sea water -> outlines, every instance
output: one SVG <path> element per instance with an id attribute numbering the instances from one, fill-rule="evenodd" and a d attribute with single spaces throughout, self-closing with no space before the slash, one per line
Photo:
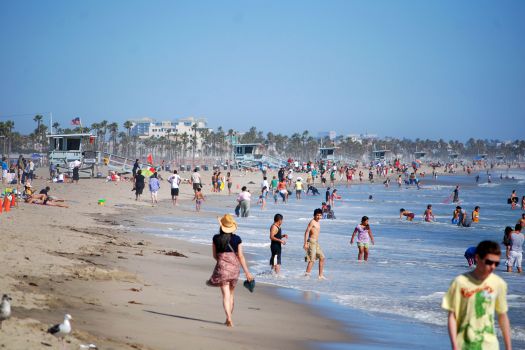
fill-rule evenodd
<path id="1" fill-rule="evenodd" d="M 245 252 L 250 255 L 249 266 L 257 281 L 287 288 L 300 292 L 295 296 L 310 304 L 317 304 L 351 328 L 357 328 L 366 341 L 356 349 L 373 349 L 416 348 L 440 349 L 449 347 L 447 331 L 447 313 L 441 307 L 442 298 L 454 277 L 470 270 L 463 254 L 467 248 L 487 239 L 501 242 L 505 225 L 514 226 L 521 216 L 521 209 L 512 210 L 506 201 L 514 188 L 521 197 L 525 190 L 525 171 L 504 172 L 509 178 L 499 179 L 499 173 L 492 173 L 492 183 L 488 183 L 486 174 L 480 174 L 480 180 L 477 184 L 474 176 L 444 176 L 437 179 L 422 178 L 419 191 L 415 186 L 399 186 L 393 181 L 387 189 L 383 184 L 337 185 L 338 193 L 343 197 L 335 203 L 336 220 L 322 219 L 319 242 L 326 256 L 325 271 L 328 280 L 318 281 L 317 276 L 317 262 L 310 278 L 304 276 L 306 266 L 303 245 L 306 226 L 324 199 L 325 189 L 319 186 L 321 196 L 304 196 L 299 202 L 293 193 L 288 204 L 274 204 L 270 195 L 265 212 L 253 204 L 249 218 L 239 218 L 237 234 L 241 236 Z M 216 218 L 189 217 L 185 218 L 152 217 L 148 220 L 167 225 L 165 230 L 149 232 L 211 245 L 211 237 L 219 230 Z M 525 347 L 525 275 L 505 272 L 503 255 L 502 262 L 496 272 L 508 283 L 508 300 L 513 344 L 516 349 Z M 282 232 L 288 234 L 288 241 L 282 250 L 282 272 L 279 277 L 272 274 L 269 266 L 270 252 L 269 229 L 277 212 L 284 216 Z M 376 243 L 370 246 L 370 255 L 367 263 L 357 261 L 357 246 L 349 243 L 353 230 L 363 215 L 367 215 Z M 468 229 L 451 224 L 452 212 L 457 204 L 451 202 L 451 195 L 456 184 L 460 185 L 460 205 L 470 214 L 476 205 L 480 206 L 480 221 Z M 225 199 L 225 208 L 203 206 L 203 210 L 220 213 L 233 212 L 234 196 Z M 436 222 L 428 223 L 421 219 L 428 203 L 432 204 Z M 398 217 L 400 207 L 413 212 L 417 215 L 412 223 Z M 320 295 L 325 302 L 316 302 L 312 295 Z M 330 348 L 345 348 L 335 345 Z"/>

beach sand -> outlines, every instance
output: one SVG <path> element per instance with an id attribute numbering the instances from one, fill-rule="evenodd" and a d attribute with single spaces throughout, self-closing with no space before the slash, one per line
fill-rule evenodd
<path id="1" fill-rule="evenodd" d="M 275 288 L 258 284 L 254 293 L 248 293 L 240 281 L 236 290 L 235 328 L 227 328 L 219 289 L 204 285 L 214 267 L 210 246 L 192 244 L 179 240 L 142 234 L 140 227 L 154 227 L 143 219 L 148 216 L 213 215 L 208 212 L 197 213 L 172 206 L 167 181 L 161 181 L 160 204 L 152 208 L 147 188 L 140 202 L 135 201 L 130 182 L 106 182 L 102 179 L 81 179 L 79 184 L 52 184 L 45 179 L 46 168 L 37 172 L 40 178 L 32 182 L 37 191 L 49 184 L 51 195 L 66 199 L 69 209 L 22 203 L 1 215 L 0 254 L 2 261 L 0 265 L 0 293 L 8 293 L 12 298 L 13 317 L 4 322 L 0 335 L 0 347 L 7 349 L 31 349 L 60 346 L 59 340 L 46 333 L 47 328 L 62 321 L 64 314 L 71 313 L 73 333 L 67 336 L 67 349 L 78 349 L 80 344 L 92 343 L 103 349 L 204 349 L 212 346 L 216 349 L 302 349 L 315 346 L 317 342 L 351 343 L 357 339 L 341 329 L 340 324 L 303 305 L 278 297 Z M 223 212 L 231 212 L 236 197 L 225 194 L 210 194 L 209 184 L 203 188 L 208 200 L 203 204 L 229 208 Z M 234 172 L 234 188 L 251 182 L 252 193 L 259 193 L 260 173 L 243 174 Z M 180 200 L 187 202 L 193 197 L 190 184 L 182 184 Z M 211 173 L 202 172 L 204 183 L 210 183 Z M 202 232 L 203 236 L 211 240 L 213 232 Z M 98 199 L 106 199 L 105 205 L 98 205 Z M 182 173 L 182 178 L 189 178 L 190 173 Z"/>

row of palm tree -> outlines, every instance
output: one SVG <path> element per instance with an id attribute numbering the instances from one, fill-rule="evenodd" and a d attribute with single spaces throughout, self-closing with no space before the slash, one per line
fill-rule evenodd
<path id="1" fill-rule="evenodd" d="M 390 138 L 357 140 L 349 137 L 339 137 L 334 140 L 312 136 L 308 130 L 290 135 L 276 134 L 272 132 L 265 133 L 252 126 L 247 132 L 239 133 L 232 129 L 225 131 L 221 126 L 214 130 L 192 126 L 191 133 L 168 133 L 162 137 L 140 138 L 130 133 L 134 124 L 130 121 L 123 122 L 121 131 L 118 123 L 104 120 L 87 126 L 77 126 L 73 128 L 61 128 L 60 123 L 54 122 L 52 126 L 52 133 L 92 133 L 96 136 L 93 148 L 98 151 L 116 154 L 127 157 L 143 157 L 151 153 L 157 159 L 173 160 L 190 159 L 195 163 L 196 156 L 218 159 L 227 159 L 231 157 L 233 143 L 255 143 L 260 145 L 261 152 L 272 156 L 305 160 L 312 160 L 317 158 L 319 147 L 336 147 L 336 155 L 346 159 L 367 159 L 372 150 L 388 149 L 396 156 L 405 159 L 412 159 L 415 151 L 427 152 L 427 158 L 440 159 L 447 159 L 452 152 L 462 157 L 470 157 L 480 154 L 485 154 L 489 157 L 503 156 L 507 159 L 523 159 L 525 152 L 525 140 L 517 140 L 510 142 L 502 142 L 498 140 L 476 139 L 472 138 L 463 143 L 456 140 L 404 139 Z M 36 128 L 31 134 L 23 136 L 14 131 L 14 122 L 10 120 L 0 123 L 0 142 L 4 155 L 14 152 L 47 151 L 47 127 L 42 123 L 43 119 L 42 115 L 36 115 L 33 119 L 36 123 Z"/>

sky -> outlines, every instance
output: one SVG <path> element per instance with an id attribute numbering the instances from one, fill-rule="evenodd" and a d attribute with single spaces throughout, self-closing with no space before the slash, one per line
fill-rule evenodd
<path id="1" fill-rule="evenodd" d="M 470 138 L 524 139 L 525 121 L 525 0 L 406 1 L 381 0 L 221 1 L 48 0 L 24 1 L 0 1 L 0 121 L 14 120 L 16 129 L 26 134 L 36 127 L 33 116 L 41 113 L 48 126 L 50 116 L 64 127 L 70 127 L 71 118 L 80 117 L 84 126 L 104 120 L 122 125 L 125 120 L 149 117 L 164 121 L 191 116 L 208 119 L 209 127 L 247 131 L 252 125 L 265 132 L 288 134 L 308 130 L 312 135 L 332 129 L 341 135 L 367 133 L 395 137 L 466 140 Z"/>

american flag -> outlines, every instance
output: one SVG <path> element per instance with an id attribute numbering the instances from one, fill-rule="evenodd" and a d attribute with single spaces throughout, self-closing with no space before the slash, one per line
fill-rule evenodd
<path id="1" fill-rule="evenodd" d="M 81 125 L 81 121 L 79 117 L 77 117 L 71 120 L 71 125 Z"/>

